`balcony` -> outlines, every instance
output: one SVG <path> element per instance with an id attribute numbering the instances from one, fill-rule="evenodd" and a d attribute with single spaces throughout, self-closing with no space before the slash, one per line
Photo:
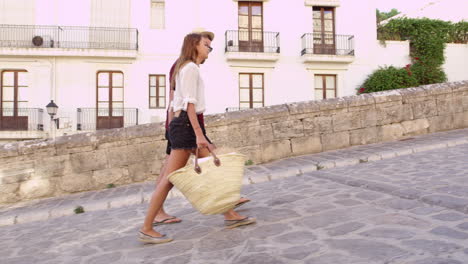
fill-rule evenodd
<path id="1" fill-rule="evenodd" d="M 37 108 L 4 108 L 0 110 L 0 139 L 5 140 L 11 139 L 16 140 L 33 139 L 42 138 L 44 135 L 43 116 L 44 112 L 43 109 Z"/>
<path id="2" fill-rule="evenodd" d="M 43 109 L 37 108 L 4 108 L 0 110 L 0 131 L 43 131 Z"/>
<path id="3" fill-rule="evenodd" d="M 354 36 L 350 35 L 338 35 L 322 33 L 307 33 L 302 36 L 302 48 L 301 55 L 305 62 L 323 62 L 346 63 L 350 63 L 354 61 Z"/>
<path id="4" fill-rule="evenodd" d="M 135 29 L 125 28 L 83 27 L 61 26 L 12 25 L 0 25 L 0 55 L 13 56 L 80 56 L 134 58 L 136 57 L 138 48 L 138 31 Z"/>
<path id="5" fill-rule="evenodd" d="M 225 46 L 226 58 L 229 60 L 246 60 L 269 61 L 275 61 L 279 60 L 280 46 L 279 32 L 250 31 L 228 30 L 225 34 Z"/>
<path id="6" fill-rule="evenodd" d="M 138 108 L 111 108 L 113 109 L 105 108 L 77 108 L 77 130 L 86 131 L 91 131 L 103 129 L 119 128 L 131 126 L 138 125 Z"/>

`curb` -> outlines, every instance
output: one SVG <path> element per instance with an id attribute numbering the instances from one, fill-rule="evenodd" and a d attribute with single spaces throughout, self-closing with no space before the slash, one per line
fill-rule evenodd
<path id="1" fill-rule="evenodd" d="M 361 163 L 383 160 L 415 153 L 451 147 L 468 143 L 468 128 L 416 137 L 404 141 L 397 141 L 351 147 L 349 148 L 283 159 L 264 164 L 247 167 L 243 181 L 244 185 L 260 183 L 297 176 L 316 171 L 355 165 Z M 95 211 L 145 203 L 150 199 L 154 186 L 154 182 L 144 182 L 103 190 L 93 191 L 65 196 L 27 202 L 0 209 L 0 226 L 4 226 L 44 220 L 75 214 L 74 209 L 78 206 L 82 206 L 85 211 Z M 443 197 L 439 195 L 423 195 L 415 190 L 411 195 L 399 192 L 395 186 L 358 179 L 320 174 L 315 178 L 321 178 L 356 187 L 361 187 L 394 195 L 407 199 L 416 199 L 426 203 L 454 209 L 461 212 L 468 213 L 468 200 L 459 201 L 460 205 L 447 202 L 448 198 L 453 199 L 453 197 Z M 184 196 L 178 190 L 174 189 L 168 194 L 168 199 Z"/>

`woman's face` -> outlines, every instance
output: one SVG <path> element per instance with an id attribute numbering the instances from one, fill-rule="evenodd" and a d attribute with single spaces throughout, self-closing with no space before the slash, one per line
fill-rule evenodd
<path id="1" fill-rule="evenodd" d="M 202 37 L 197 47 L 199 61 L 202 61 L 208 58 L 208 56 L 212 49 L 210 45 L 211 43 L 211 41 L 207 38 Z"/>

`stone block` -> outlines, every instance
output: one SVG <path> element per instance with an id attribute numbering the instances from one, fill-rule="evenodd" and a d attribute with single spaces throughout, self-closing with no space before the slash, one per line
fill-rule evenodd
<path id="1" fill-rule="evenodd" d="M 452 93 L 452 87 L 448 86 L 450 85 L 442 84 L 428 84 L 430 85 L 426 85 L 420 86 L 420 87 L 426 90 L 427 95 L 433 95 L 450 94 Z"/>
<path id="2" fill-rule="evenodd" d="M 13 157 L 18 156 L 18 149 L 19 143 L 17 142 L 12 143 L 0 144 L 0 159 L 3 159 L 9 157 Z"/>
<path id="3" fill-rule="evenodd" d="M 96 150 L 96 151 L 80 153 L 70 154 L 70 160 L 73 173 L 78 173 L 96 170 L 106 169 L 108 163 L 107 160 L 106 150 Z"/>
<path id="4" fill-rule="evenodd" d="M 404 104 L 408 104 L 414 102 L 424 101 L 427 100 L 426 98 L 428 95 L 425 89 L 421 87 L 415 87 L 411 88 L 398 89 L 399 92 L 402 96 L 402 103 Z"/>
<path id="5" fill-rule="evenodd" d="M 40 154 L 48 156 L 52 156 L 56 154 L 56 151 L 55 146 L 53 141 L 49 141 L 41 139 L 37 140 L 21 141 L 18 146 L 18 151 L 19 155 L 23 155 L 32 154 L 36 155 Z"/>
<path id="6" fill-rule="evenodd" d="M 120 167 L 125 166 L 129 164 L 128 155 L 128 147 L 126 146 L 121 146 L 123 147 L 110 148 L 106 149 L 106 154 L 109 167 Z"/>
<path id="7" fill-rule="evenodd" d="M 150 138 L 154 140 L 160 140 L 164 139 L 165 131 L 165 124 L 161 122 L 162 123 L 153 123 L 134 126 L 123 128 L 115 129 L 114 132 L 109 132 L 113 134 L 107 135 L 109 138 L 114 137 L 114 140 L 129 140 L 141 138 Z M 104 139 L 99 138 L 100 141 L 103 141 Z M 121 134 L 123 135 L 119 135 L 119 131 Z"/>
<path id="8" fill-rule="evenodd" d="M 402 102 L 402 97 L 398 90 L 388 90 L 390 91 L 385 91 L 372 93 L 372 95 L 374 98 L 376 105 L 383 103 L 394 102 Z"/>
<path id="9" fill-rule="evenodd" d="M 385 125 L 379 128 L 378 135 L 379 141 L 393 141 L 398 140 L 402 138 L 404 133 L 404 129 L 402 125 L 400 124 L 392 124 L 388 125 Z"/>
<path id="10" fill-rule="evenodd" d="M 307 101 L 303 102 L 298 102 L 286 104 L 287 108 L 289 109 L 289 113 L 292 115 L 308 113 L 312 113 L 320 111 L 320 105 L 318 101 Z"/>
<path id="11" fill-rule="evenodd" d="M 322 147 L 320 134 L 315 134 L 317 135 L 306 136 L 308 137 L 295 138 L 291 139 L 291 141 L 292 151 L 294 155 L 300 155 L 313 153 L 317 153 L 322 151 Z"/>
<path id="12" fill-rule="evenodd" d="M 0 170 L 0 184 L 8 184 L 22 182 L 30 179 L 31 175 L 33 175 L 34 171 L 34 164 L 33 160 L 28 162 L 13 163 L 11 164 L 5 165 L 4 164 Z"/>
<path id="13" fill-rule="evenodd" d="M 269 125 L 261 125 L 260 128 L 261 142 L 262 143 L 271 142 L 274 140 L 273 128 L 271 124 L 267 124 Z M 255 143 L 250 145 L 255 145 L 259 143 L 259 142 Z"/>
<path id="14" fill-rule="evenodd" d="M 363 94 L 359 95 L 349 96 L 341 97 L 346 101 L 349 108 L 355 108 L 364 107 L 375 106 L 375 101 L 374 97 L 370 94 Z"/>
<path id="15" fill-rule="evenodd" d="M 321 139 L 323 151 L 333 150 L 338 149 L 345 148 L 350 146 L 350 134 L 347 130 L 342 132 L 332 133 L 323 134 L 321 135 Z"/>
<path id="16" fill-rule="evenodd" d="M 226 119 L 229 120 L 229 124 L 236 124 L 255 121 L 269 119 L 273 118 L 288 117 L 289 115 L 289 108 L 284 104 L 280 104 L 282 105 L 277 105 L 269 106 L 261 108 L 249 109 L 241 111 L 229 112 L 226 113 Z"/>
<path id="17" fill-rule="evenodd" d="M 300 137 L 304 136 L 304 127 L 303 123 L 299 120 L 292 120 L 283 122 L 276 123 L 272 123 L 273 135 L 275 139 L 286 139 Z"/>
<path id="18" fill-rule="evenodd" d="M 292 152 L 291 148 L 291 144 L 290 140 L 279 140 L 281 141 L 276 141 L 268 143 L 265 143 L 261 145 L 262 157 L 262 162 L 265 162 L 277 159 L 279 159 L 291 156 Z"/>
<path id="19" fill-rule="evenodd" d="M 93 172 L 83 172 L 85 173 L 80 173 L 70 174 L 60 178 L 58 185 L 61 190 L 65 192 L 71 193 L 75 192 L 86 191 L 94 189 L 95 185 L 92 178 Z"/>
<path id="20" fill-rule="evenodd" d="M 358 129 L 362 127 L 361 124 L 361 116 L 359 113 L 353 112 L 351 113 L 347 112 L 349 113 L 344 113 L 333 115 L 332 119 L 333 131 L 336 132 Z"/>
<path id="21" fill-rule="evenodd" d="M 260 143 L 262 140 L 262 133 L 260 125 L 251 126 L 241 125 L 236 125 L 226 133 L 226 138 L 225 142 L 229 142 L 229 146 L 236 147 L 246 146 Z M 207 136 L 210 137 L 210 135 Z"/>
<path id="22" fill-rule="evenodd" d="M 72 172 L 70 160 L 70 155 L 59 155 L 61 156 L 56 156 L 40 159 L 35 160 L 35 163 L 34 167 L 35 171 L 34 173 L 35 177 L 44 178 L 55 177 L 64 175 Z"/>
<path id="23" fill-rule="evenodd" d="M 441 96 L 438 96 L 436 101 L 437 107 L 437 111 L 438 115 L 447 115 L 449 114 L 463 112 L 463 103 L 462 98 L 459 97 L 457 98 L 450 95 L 445 95 Z"/>
<path id="24" fill-rule="evenodd" d="M 18 191 L 20 184 L 21 183 L 13 183 L 9 184 L 1 184 L 0 187 L 0 204 L 11 203 L 16 202 L 19 200 Z"/>
<path id="25" fill-rule="evenodd" d="M 425 118 L 435 116 L 437 115 L 437 107 L 435 99 L 431 99 L 431 100 L 420 101 L 411 103 L 412 111 L 413 111 L 413 115 L 415 119 Z"/>
<path id="26" fill-rule="evenodd" d="M 78 153 L 84 151 L 90 151 L 95 149 L 97 144 L 97 140 L 93 133 L 89 132 L 90 133 L 79 133 L 77 134 L 58 137 L 55 140 L 55 146 L 57 154 L 60 155 L 72 153 Z"/>
<path id="27" fill-rule="evenodd" d="M 303 121 L 304 131 L 305 135 L 312 135 L 318 133 L 325 133 L 332 132 L 333 130 L 332 121 L 332 117 L 330 116 L 318 116 L 314 117 L 308 118 L 303 119 Z"/>
<path id="28" fill-rule="evenodd" d="M 254 164 L 261 163 L 263 158 L 262 155 L 262 150 L 260 145 L 252 145 L 254 146 L 249 146 L 237 148 L 236 152 L 243 154 L 246 156 L 246 161 L 251 160 Z M 230 151 L 228 152 L 219 152 L 222 153 L 227 153 L 232 152 Z"/>
<path id="29" fill-rule="evenodd" d="M 401 123 L 404 133 L 404 135 L 408 135 L 412 136 L 416 135 L 427 134 L 429 126 L 429 123 L 427 119 L 415 119 L 417 120 L 405 121 Z"/>
<path id="30" fill-rule="evenodd" d="M 357 145 L 361 145 L 377 143 L 378 141 L 378 128 L 374 126 L 375 127 L 369 127 L 350 131 L 350 143 L 352 146 Z"/>
<path id="31" fill-rule="evenodd" d="M 368 111 L 361 111 L 355 114 L 359 114 L 360 115 L 361 123 L 362 128 L 373 127 L 377 125 L 377 121 L 378 117 L 376 109 L 372 109 Z"/>
<path id="32" fill-rule="evenodd" d="M 436 116 L 429 118 L 428 119 L 430 125 L 429 130 L 430 134 L 431 133 L 453 129 L 454 126 L 453 115 L 444 115 L 442 116 Z"/>
<path id="33" fill-rule="evenodd" d="M 50 183 L 49 179 L 31 179 L 29 180 L 21 183 L 19 189 L 19 196 L 23 199 L 32 199 L 50 196 L 55 190 L 54 191 L 54 186 Z"/>
<path id="34" fill-rule="evenodd" d="M 462 98 L 462 101 L 463 111 L 466 111 L 464 112 L 468 111 L 468 95 L 460 97 Z"/>
<path id="35" fill-rule="evenodd" d="M 453 124 L 454 128 L 458 129 L 461 128 L 468 128 L 468 111 L 460 113 L 455 113 L 453 116 Z"/>
<path id="36" fill-rule="evenodd" d="M 385 125 L 395 123 L 399 123 L 406 120 L 410 120 L 414 118 L 413 117 L 411 106 L 407 104 L 402 104 L 404 105 L 396 105 L 385 107 L 381 107 L 377 106 L 377 125 Z"/>
<path id="37" fill-rule="evenodd" d="M 342 98 L 332 98 L 330 99 L 326 99 L 319 101 L 318 102 L 320 111 L 333 110 L 345 109 L 347 112 L 348 105 L 348 101 Z"/>
<path id="38" fill-rule="evenodd" d="M 155 176 L 151 173 L 152 165 L 151 161 L 143 161 L 138 163 L 129 165 L 128 168 L 128 175 L 130 179 L 134 182 L 140 182 L 151 178 Z"/>
<path id="39" fill-rule="evenodd" d="M 128 175 L 128 170 L 120 168 L 116 167 L 118 168 L 112 168 L 101 170 L 93 171 L 92 177 L 95 183 L 98 184 L 105 185 L 113 183 L 114 184 L 119 184 L 121 181 L 121 179 Z"/>

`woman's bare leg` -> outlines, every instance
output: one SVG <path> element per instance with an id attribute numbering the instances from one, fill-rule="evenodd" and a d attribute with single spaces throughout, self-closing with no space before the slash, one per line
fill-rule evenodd
<path id="1" fill-rule="evenodd" d="M 180 222 L 181 220 L 177 218 L 172 218 L 174 217 L 165 212 L 164 207 L 164 201 L 163 204 L 160 209 L 153 221 L 160 222 L 165 220 L 168 220 L 164 223 L 173 223 Z M 169 159 L 169 155 L 167 155 L 162 165 L 159 176 L 157 179 L 156 183 L 156 187 L 161 181 L 161 180 L 165 174 L 165 169 L 166 171 L 168 161 Z M 169 220 L 166 219 L 171 219 Z"/>
<path id="2" fill-rule="evenodd" d="M 174 171 L 185 166 L 189 157 L 191 152 L 188 150 L 172 150 L 164 173 L 151 198 L 149 206 L 145 219 L 143 226 L 141 229 L 142 232 L 148 235 L 155 237 L 159 237 L 162 235 L 153 229 L 153 222 L 156 215 L 161 208 L 169 192 L 173 186 L 168 180 L 166 176 Z"/>

